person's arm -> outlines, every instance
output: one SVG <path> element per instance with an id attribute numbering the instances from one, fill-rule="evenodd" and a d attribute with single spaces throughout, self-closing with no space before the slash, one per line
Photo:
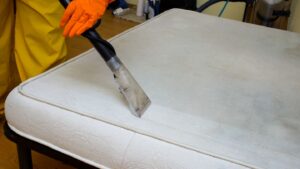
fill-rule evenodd
<path id="1" fill-rule="evenodd" d="M 61 20 L 60 26 L 65 28 L 63 34 L 66 38 L 66 36 L 73 37 L 76 35 L 80 35 L 85 31 L 93 26 L 97 21 L 99 19 L 102 17 L 108 5 L 112 0 L 73 0 L 68 6 L 64 13 L 64 14 Z"/>

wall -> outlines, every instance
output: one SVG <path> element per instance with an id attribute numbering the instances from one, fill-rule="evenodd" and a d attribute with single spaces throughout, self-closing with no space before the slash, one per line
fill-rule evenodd
<path id="1" fill-rule="evenodd" d="M 239 20 L 241 21 L 243 17 L 244 9 L 245 6 L 244 3 L 234 2 L 236 3 L 229 3 L 226 9 L 223 14 L 223 17 L 232 19 Z M 299 32 L 300 34 L 300 0 L 293 0 L 292 7 L 291 9 L 292 13 L 291 17 L 289 19 L 289 25 L 288 29 L 292 31 Z M 224 2 L 221 2 L 216 4 L 204 11 L 204 13 L 212 15 L 218 15 L 224 4 Z M 208 0 L 197 0 L 197 6 L 199 6 L 206 2 Z M 139 0 L 125 0 L 129 3 L 133 4 L 137 4 L 137 1 Z"/>
<path id="2" fill-rule="evenodd" d="M 222 17 L 238 20 L 240 20 L 240 22 L 243 18 L 243 16 L 245 4 L 240 2 L 237 2 L 233 3 L 229 3 L 226 8 L 224 12 Z M 223 7 L 225 3 L 226 2 L 220 2 L 210 7 L 203 12 L 204 13 L 212 15 L 218 15 L 221 10 Z M 206 2 L 208 1 L 206 0 L 198 0 L 197 2 L 197 6 L 200 6 Z"/>
<path id="3" fill-rule="evenodd" d="M 137 4 L 137 1 L 139 0 L 127 0 L 125 1 L 131 4 Z"/>
<path id="4" fill-rule="evenodd" d="M 300 34 L 300 0 L 293 0 L 292 5 L 292 9 L 291 7 L 292 14 L 290 18 L 289 19 L 289 25 L 288 29 L 295 32 L 299 32 Z"/>
<path id="5" fill-rule="evenodd" d="M 226 10 L 224 11 L 223 16 L 227 18 L 238 20 L 242 20 L 243 17 L 244 3 L 229 3 Z M 212 15 L 218 15 L 220 10 L 221 10 L 224 4 L 224 2 L 221 2 L 216 4 L 204 11 L 204 13 Z M 199 6 L 206 2 L 208 0 L 197 0 L 197 6 Z M 126 0 L 128 3 L 133 4 L 137 4 L 137 1 L 139 0 Z"/>

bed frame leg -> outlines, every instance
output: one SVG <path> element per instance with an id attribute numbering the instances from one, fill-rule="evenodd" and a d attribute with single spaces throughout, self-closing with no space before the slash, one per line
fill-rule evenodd
<path id="1" fill-rule="evenodd" d="M 17 144 L 18 157 L 19 161 L 19 169 L 32 169 L 32 162 L 31 149 L 26 146 L 27 145 L 21 144 Z"/>
<path id="2" fill-rule="evenodd" d="M 85 169 L 100 169 L 98 168 L 93 166 L 85 163 L 79 160 L 64 154 L 39 143 L 33 141 L 23 137 L 19 135 L 12 130 L 10 128 L 7 123 L 8 122 L 5 122 L 4 127 L 4 133 L 7 138 L 17 144 L 17 148 L 19 161 L 19 169 L 33 169 L 31 151 L 33 150 L 37 152 L 61 161 L 73 166 L 74 168 Z M 1 128 L 1 123 L 0 126 Z"/>

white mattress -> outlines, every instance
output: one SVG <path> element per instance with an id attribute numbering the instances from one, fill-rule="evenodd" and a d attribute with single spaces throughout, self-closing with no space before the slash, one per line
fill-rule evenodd
<path id="1" fill-rule="evenodd" d="M 152 100 L 152 104 L 141 119 L 132 116 L 117 89 L 110 72 L 95 50 L 91 50 L 45 73 L 22 84 L 11 93 L 6 102 L 6 116 L 10 127 L 19 134 L 95 166 L 104 168 L 129 169 L 154 168 L 164 169 L 229 168 L 256 168 L 285 169 L 300 168 L 300 35 L 293 33 L 218 18 L 184 10 L 174 9 L 163 14 L 110 40 L 119 56 Z"/>

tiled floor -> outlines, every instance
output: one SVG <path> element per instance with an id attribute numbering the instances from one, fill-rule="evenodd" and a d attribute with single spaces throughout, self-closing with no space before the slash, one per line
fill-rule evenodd
<path id="1" fill-rule="evenodd" d="M 18 159 L 15 144 L 6 139 L 3 132 L 3 128 L 4 120 L 0 120 L 0 169 L 18 169 Z M 119 19 L 112 16 L 111 11 L 107 11 L 107 12 L 103 18 L 102 25 L 98 29 L 101 35 L 106 39 L 118 34 L 138 24 L 136 23 Z M 33 161 L 34 169 L 71 169 L 73 168 L 60 162 L 47 157 L 37 153 L 33 152 Z M 77 38 L 67 40 L 68 46 L 68 57 L 73 57 L 92 47 L 87 40 L 82 37 L 75 37 Z"/>

